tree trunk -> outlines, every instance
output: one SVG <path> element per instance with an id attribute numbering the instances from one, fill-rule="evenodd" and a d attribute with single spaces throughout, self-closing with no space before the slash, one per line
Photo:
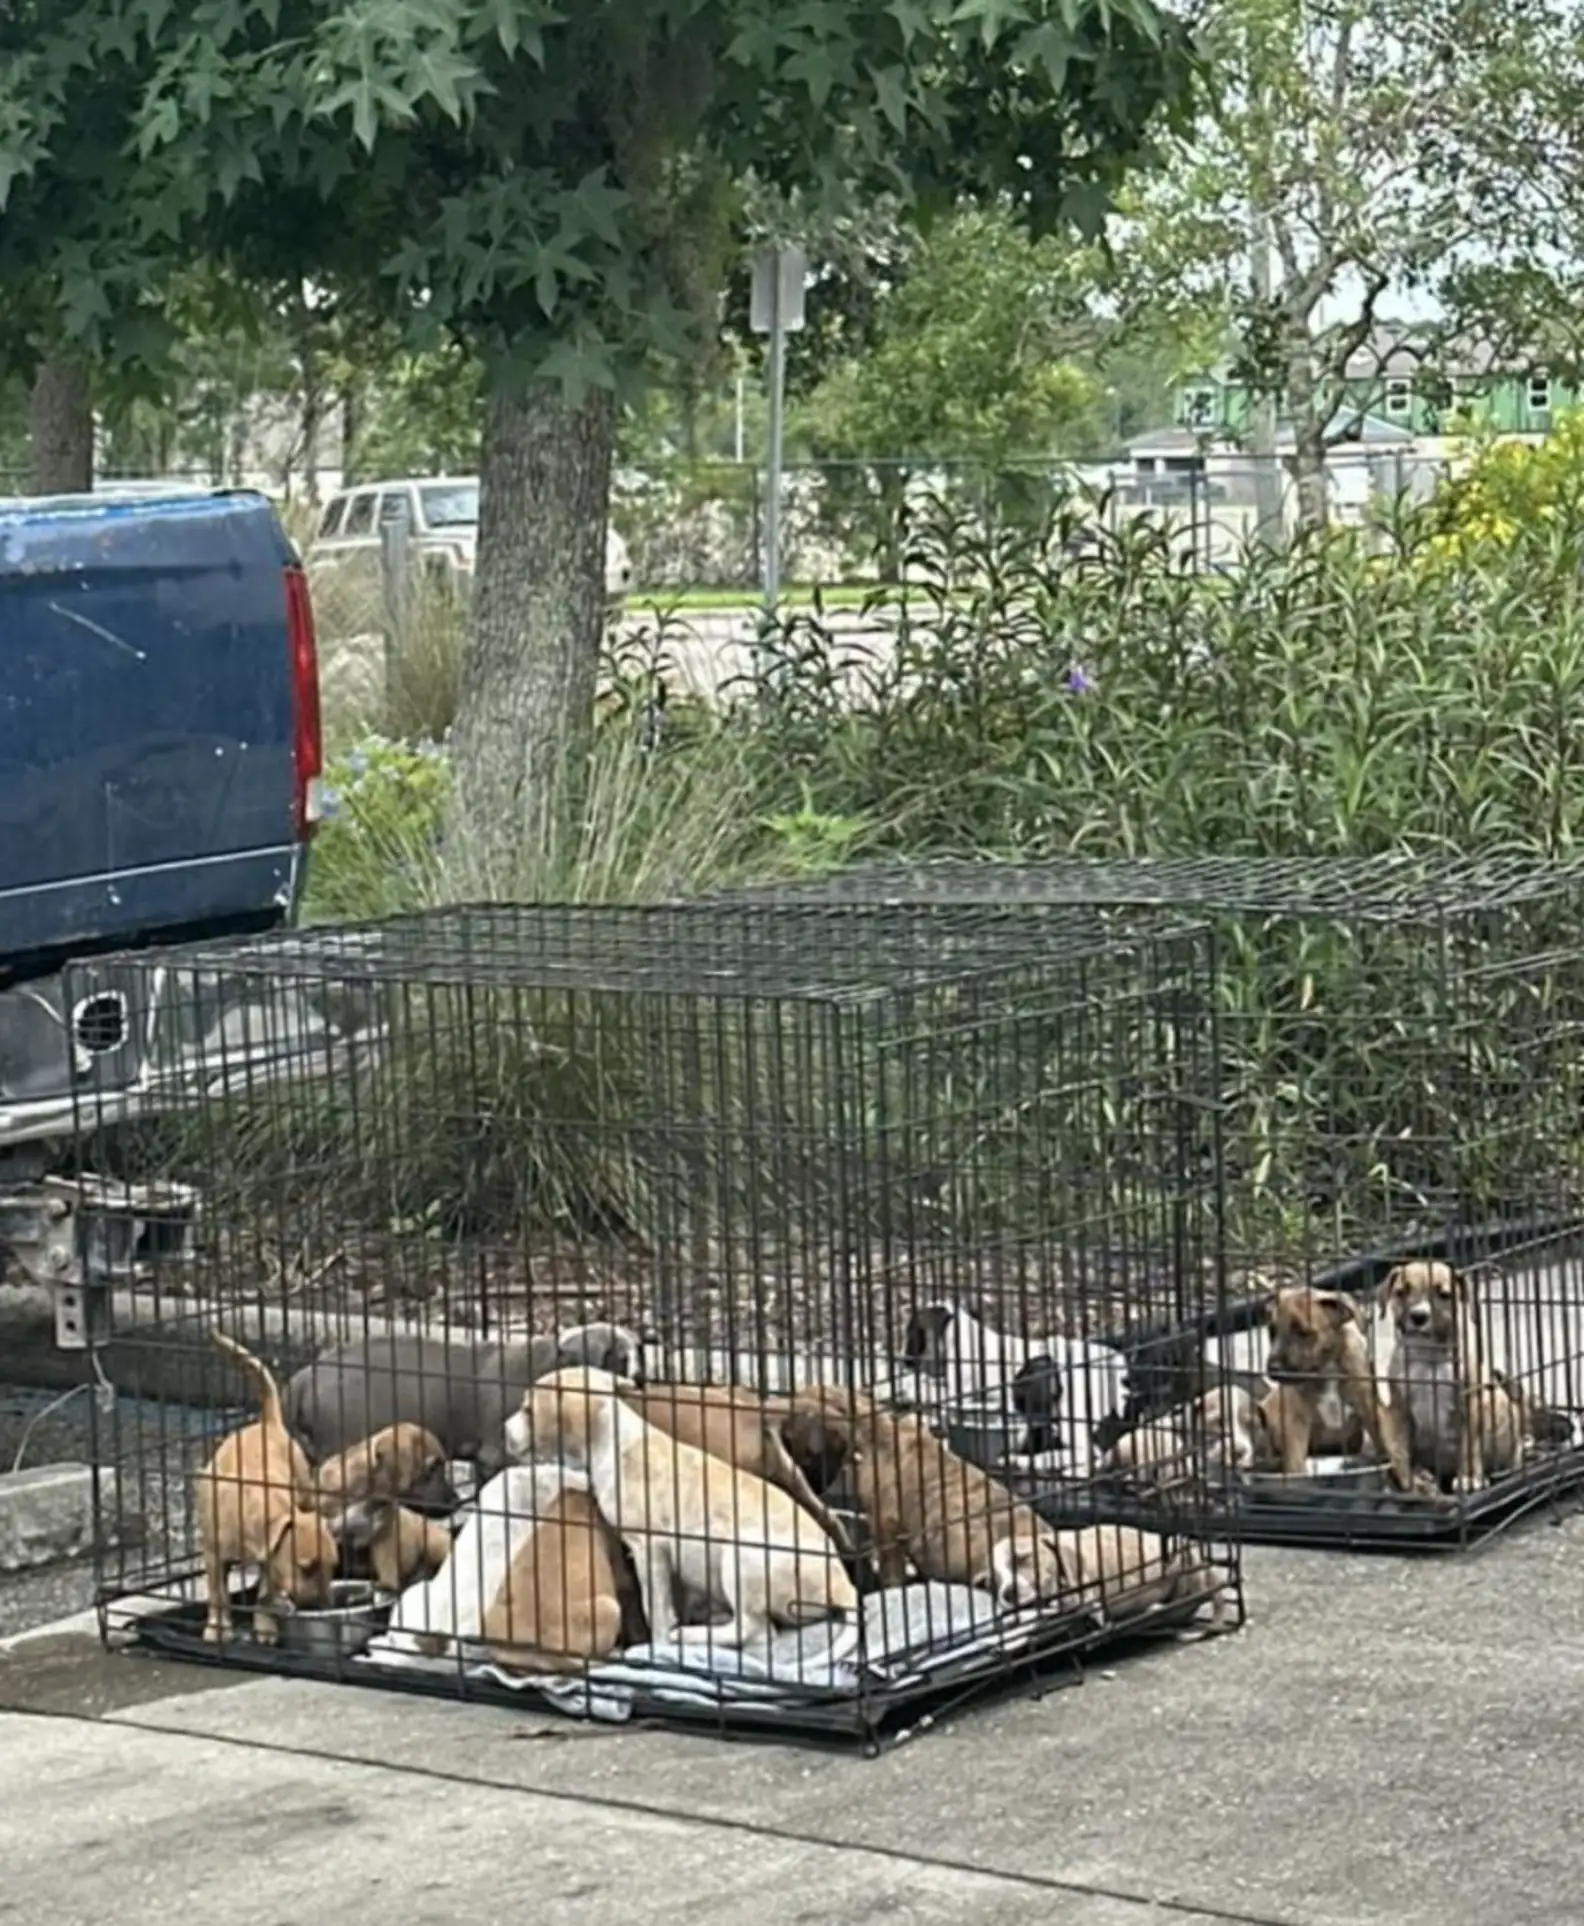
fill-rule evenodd
<path id="1" fill-rule="evenodd" d="M 487 402 L 482 444 L 480 528 L 469 640 L 464 654 L 453 744 L 454 804 L 448 839 L 473 888 L 510 895 L 512 854 L 547 838 L 568 777 L 577 779 L 593 711 L 606 610 L 605 549 L 615 423 L 613 396 L 593 389 L 574 405 L 553 385 L 538 382 L 525 391 L 493 394 Z"/>
<path id="2" fill-rule="evenodd" d="M 359 395 L 351 385 L 341 390 L 340 403 L 341 427 L 341 484 L 343 488 L 351 486 L 356 481 L 357 461 L 357 445 L 361 427 L 361 412 Z"/>
<path id="3" fill-rule="evenodd" d="M 1294 469 L 1297 521 L 1300 531 L 1321 532 L 1328 526 L 1329 502 L 1326 480 L 1325 422 L 1321 415 L 1313 364 L 1308 349 L 1308 334 L 1305 328 L 1301 346 L 1288 356 L 1288 406 L 1294 439 Z"/>
<path id="4" fill-rule="evenodd" d="M 30 461 L 30 489 L 36 495 L 88 492 L 93 486 L 94 424 L 87 367 L 75 361 L 51 359 L 41 363 L 32 386 L 29 411 Z"/>

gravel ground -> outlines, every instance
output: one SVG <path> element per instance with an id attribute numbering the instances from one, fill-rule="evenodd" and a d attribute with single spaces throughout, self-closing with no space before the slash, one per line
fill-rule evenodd
<path id="1" fill-rule="evenodd" d="M 121 1398 L 98 1422 L 100 1461 L 116 1468 L 119 1478 L 118 1521 L 126 1548 L 106 1554 L 105 1580 L 119 1589 L 156 1575 L 166 1558 L 184 1553 L 187 1542 L 186 1480 L 207 1439 L 229 1428 L 233 1414 L 188 1409 Z M 94 1455 L 93 1419 L 86 1390 L 75 1393 L 63 1404 L 58 1393 L 0 1385 L 0 1470 L 12 1470 L 19 1457 L 27 1468 L 55 1462 L 92 1463 Z M 85 1558 L 18 1574 L 0 1574 L 0 1638 L 93 1606 L 96 1583 L 94 1559 Z"/>

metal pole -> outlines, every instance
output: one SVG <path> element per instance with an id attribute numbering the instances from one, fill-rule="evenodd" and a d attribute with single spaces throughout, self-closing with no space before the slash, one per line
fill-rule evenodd
<path id="1" fill-rule="evenodd" d="M 778 605 L 780 581 L 781 509 L 786 332 L 780 272 L 775 273 L 771 307 L 769 374 L 769 444 L 766 496 L 764 571 L 764 606 L 767 615 L 773 616 Z"/>

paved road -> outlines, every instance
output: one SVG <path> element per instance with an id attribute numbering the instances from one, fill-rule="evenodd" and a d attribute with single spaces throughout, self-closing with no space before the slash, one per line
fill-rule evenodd
<path id="1" fill-rule="evenodd" d="M 1529 1525 L 1472 1558 L 1424 1561 L 1258 1551 L 1249 1558 L 1254 1623 L 1236 1638 L 1148 1651 L 1074 1689 L 967 1710 L 879 1760 L 644 1730 L 598 1731 L 540 1717 L 366 1690 L 271 1680 L 236 1684 L 203 1670 L 100 1655 L 80 1634 L 14 1645 L 0 1667 L 0 1728 L 0 1917 L 23 1926 L 162 1926 L 176 1915 L 238 1923 L 400 1917 L 437 1924 L 514 1919 L 811 1922 L 893 1919 L 1058 1922 L 1063 1926 L 1578 1926 L 1584 1840 L 1574 1812 L 1584 1772 L 1584 1517 Z"/>

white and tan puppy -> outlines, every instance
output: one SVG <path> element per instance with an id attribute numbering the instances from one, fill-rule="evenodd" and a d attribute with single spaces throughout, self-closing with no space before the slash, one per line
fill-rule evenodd
<path id="1" fill-rule="evenodd" d="M 1104 1623 L 1117 1624 L 1157 1606 L 1185 1600 L 1202 1591 L 1211 1600 L 1211 1628 L 1222 1629 L 1227 1613 L 1226 1581 L 1211 1562 L 1171 1543 L 1159 1534 L 1129 1526 L 1103 1524 L 1055 1533 L 1061 1564 L 1076 1592 L 1075 1602 L 1096 1612 Z"/>
<path id="2" fill-rule="evenodd" d="M 581 1368 L 559 1371 L 534 1384 L 506 1428 L 506 1444 L 514 1456 L 559 1457 L 585 1471 L 600 1512 L 632 1551 L 652 1640 L 740 1647 L 776 1627 L 797 1627 L 857 1610 L 858 1595 L 828 1534 L 786 1492 L 647 1423 L 621 1396 L 622 1382 L 607 1372 Z M 678 1627 L 675 1599 L 679 1587 L 730 1614 L 725 1625 Z"/>

